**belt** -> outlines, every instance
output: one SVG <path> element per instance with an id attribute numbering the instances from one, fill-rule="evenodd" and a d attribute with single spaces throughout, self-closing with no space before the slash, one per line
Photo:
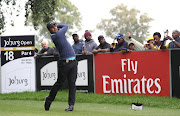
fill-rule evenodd
<path id="1" fill-rule="evenodd" d="M 77 61 L 75 60 L 61 60 L 62 62 L 66 62 L 67 63 Z"/>

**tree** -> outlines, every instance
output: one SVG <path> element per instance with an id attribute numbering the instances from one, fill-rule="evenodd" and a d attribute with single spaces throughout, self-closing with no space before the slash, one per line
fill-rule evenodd
<path id="1" fill-rule="evenodd" d="M 0 34 L 2 34 L 5 30 L 5 26 L 6 28 L 5 24 L 7 23 L 6 19 L 10 19 L 8 20 L 8 24 L 12 25 L 13 26 L 14 26 L 14 22 L 13 17 L 15 16 L 19 16 L 20 6 L 15 7 L 16 5 L 16 0 L 0 0 Z M 14 11 L 16 12 L 13 12 Z"/>
<path id="2" fill-rule="evenodd" d="M 108 19 L 102 19 L 102 20 L 98 25 L 97 23 L 97 28 L 104 31 L 108 37 L 115 38 L 115 36 L 119 33 L 125 34 L 128 32 L 130 32 L 133 37 L 140 42 L 143 43 L 143 42 L 147 37 L 149 34 L 148 29 L 150 28 L 149 23 L 149 22 L 153 20 L 153 19 L 149 17 L 146 13 L 144 14 L 140 14 L 140 11 L 134 8 L 128 10 L 127 6 L 123 5 L 125 4 L 121 4 L 110 10 L 110 14 L 112 15 L 112 18 Z"/>
<path id="3" fill-rule="evenodd" d="M 47 31 L 46 25 L 49 21 L 54 20 L 58 23 L 61 23 L 68 24 L 69 28 L 68 35 L 71 35 L 72 33 L 72 29 L 75 30 L 80 30 L 81 28 L 81 17 L 77 7 L 72 4 L 69 0 L 28 0 L 28 3 L 27 1 L 25 7 L 26 13 L 25 15 L 26 19 L 25 23 L 26 25 L 30 24 L 33 25 L 36 30 L 40 29 L 40 35 L 45 35 L 45 31 L 46 33 Z"/>
<path id="4" fill-rule="evenodd" d="M 41 36 L 45 29 L 47 32 L 46 25 L 49 21 L 54 20 L 58 23 L 64 23 L 68 25 L 69 27 L 69 32 L 71 32 L 73 28 L 73 30 L 80 30 L 81 23 L 81 19 L 80 12 L 78 12 L 78 8 L 72 4 L 69 0 L 27 0 L 20 3 L 20 0 L 0 0 L 0 30 L 1 34 L 4 30 L 5 28 L 5 24 L 8 22 L 5 20 L 10 17 L 7 17 L 5 18 L 4 14 L 12 16 L 14 16 L 14 12 L 22 13 L 20 11 L 20 9 L 15 9 L 15 7 L 19 6 L 19 4 L 25 3 L 24 8 L 25 12 L 25 17 L 26 19 L 24 23 L 25 23 L 25 27 L 27 25 L 31 25 L 35 28 L 34 29 L 39 31 Z M 13 27 L 13 17 L 11 20 Z M 16 14 L 17 17 L 20 14 Z M 5 8 L 2 8 L 2 4 L 3 6 Z M 6 9 L 9 8 L 8 10 L 3 10 Z M 71 35 L 71 33 L 70 33 L 67 35 Z M 13 7 L 13 8 L 10 7 L 14 6 Z"/>
<path id="5" fill-rule="evenodd" d="M 6 21 L 4 21 L 5 19 L 5 18 L 3 14 L 4 13 L 0 11 L 0 35 L 4 32 L 5 24 L 4 22 Z"/>
<path id="6" fill-rule="evenodd" d="M 20 0 L 0 0 L 0 6 L 2 6 L 2 3 L 4 8 L 0 7 L 0 34 L 4 32 L 5 30 L 5 25 L 7 24 L 7 20 L 6 22 L 4 15 L 5 14 L 10 16 L 5 18 L 7 19 L 11 19 L 11 25 L 14 26 L 14 19 L 11 17 L 19 16 L 19 14 L 21 10 L 25 10 L 25 19 L 26 17 L 25 23 L 24 21 L 25 26 L 30 25 L 34 27 L 34 29 L 38 31 L 39 33 L 40 34 L 36 36 L 36 45 L 39 46 L 40 44 L 40 38 L 50 38 L 49 33 L 47 35 L 47 30 L 46 25 L 49 21 L 53 20 L 57 23 L 63 23 L 68 25 L 69 27 L 69 29 L 67 35 L 68 36 L 72 35 L 72 31 L 79 31 L 81 28 L 81 17 L 80 12 L 79 12 L 77 7 L 74 5 L 68 0 L 26 0 L 25 2 L 23 1 L 25 7 L 23 8 L 21 8 L 19 4 L 23 4 L 21 3 L 23 2 L 20 3 Z M 50 41 L 49 40 L 49 45 L 53 46 L 52 42 Z M 4 10 L 2 9 L 7 9 L 8 7 L 8 10 Z"/>
<path id="7" fill-rule="evenodd" d="M 36 45 L 37 47 L 40 43 L 40 38 L 42 38 L 47 39 L 51 37 L 47 31 L 46 25 L 49 21 L 53 20 L 57 23 L 66 24 L 70 27 L 69 28 L 67 35 L 67 38 L 71 36 L 72 35 L 72 31 L 79 31 L 81 28 L 81 19 L 80 12 L 78 12 L 78 8 L 72 4 L 69 0 L 44 0 L 43 2 L 38 0 L 28 0 L 25 7 L 26 13 L 25 15 L 26 19 L 25 25 L 33 25 L 35 29 L 39 31 L 39 35 L 36 38 Z M 52 41 L 50 40 L 48 41 L 49 45 L 49 46 L 53 46 Z M 40 4 L 42 5 L 39 5 Z"/>

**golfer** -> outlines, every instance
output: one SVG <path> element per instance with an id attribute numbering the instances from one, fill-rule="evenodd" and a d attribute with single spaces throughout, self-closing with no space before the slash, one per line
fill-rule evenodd
<path id="1" fill-rule="evenodd" d="M 52 21 L 51 21 L 47 24 L 47 28 L 48 30 L 51 34 L 51 38 L 56 47 L 60 54 L 60 59 L 58 63 L 59 67 L 59 76 L 57 80 L 53 86 L 50 92 L 49 96 L 46 97 L 44 106 L 46 111 L 48 111 L 52 102 L 53 101 L 54 101 L 56 95 L 62 84 L 63 79 L 64 77 L 67 78 L 68 82 L 69 92 L 69 96 L 68 101 L 69 107 L 64 110 L 67 111 L 73 111 L 73 109 L 75 102 L 75 98 L 76 88 L 75 84 L 77 76 L 77 62 L 75 58 L 75 53 L 69 42 L 67 40 L 65 34 L 68 29 L 68 26 L 65 24 L 61 24 L 57 25 Z"/>

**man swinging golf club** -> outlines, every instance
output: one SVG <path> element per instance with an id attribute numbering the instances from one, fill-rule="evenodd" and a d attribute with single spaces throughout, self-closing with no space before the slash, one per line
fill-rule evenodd
<path id="1" fill-rule="evenodd" d="M 68 26 L 65 24 L 61 24 L 57 25 L 52 21 L 51 21 L 47 24 L 47 28 L 48 30 L 51 34 L 51 38 L 56 47 L 60 54 L 60 58 L 58 63 L 59 67 L 59 76 L 57 80 L 53 86 L 50 92 L 49 96 L 46 97 L 44 106 L 46 111 L 48 111 L 52 102 L 53 101 L 54 101 L 56 95 L 62 84 L 64 76 L 68 81 L 69 92 L 69 96 L 68 101 L 69 107 L 64 110 L 67 111 L 73 111 L 73 109 L 75 102 L 75 98 L 76 88 L 75 84 L 77 76 L 77 64 L 75 52 L 70 44 L 67 40 L 65 34 L 68 29 Z"/>

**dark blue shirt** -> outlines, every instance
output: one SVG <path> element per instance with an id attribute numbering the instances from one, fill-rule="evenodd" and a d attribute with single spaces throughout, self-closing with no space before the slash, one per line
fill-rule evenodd
<path id="1" fill-rule="evenodd" d="M 59 30 L 57 32 L 53 34 L 51 34 L 51 38 L 56 47 L 60 54 L 60 58 L 61 60 L 65 60 L 69 58 L 74 57 L 76 56 L 74 51 L 72 47 L 68 41 L 67 40 L 65 34 L 68 28 L 69 27 L 65 24 L 59 24 L 61 25 L 57 25 L 57 26 Z M 62 29 L 59 29 L 60 27 Z"/>
<path id="2" fill-rule="evenodd" d="M 74 50 L 75 54 L 82 54 L 82 48 L 84 44 L 84 43 L 81 39 L 78 43 L 74 43 L 72 46 Z"/>
<path id="3" fill-rule="evenodd" d="M 168 48 L 179 48 L 174 42 L 170 42 Z M 179 44 L 180 42 L 180 37 L 179 37 L 176 39 L 174 40 L 177 41 Z"/>
<path id="4" fill-rule="evenodd" d="M 128 44 L 124 39 L 123 42 L 119 44 L 116 45 L 115 48 L 110 48 L 110 52 L 115 52 L 123 50 L 128 48 Z"/>
<path id="5" fill-rule="evenodd" d="M 46 52 L 48 53 L 45 55 L 53 55 L 53 53 L 54 49 L 52 47 L 48 47 L 46 48 L 42 48 L 40 52 L 37 54 L 44 54 Z"/>
<path id="6" fill-rule="evenodd" d="M 101 49 L 105 49 L 110 48 L 110 44 L 105 41 L 104 43 L 99 45 L 96 49 L 96 50 Z"/>

